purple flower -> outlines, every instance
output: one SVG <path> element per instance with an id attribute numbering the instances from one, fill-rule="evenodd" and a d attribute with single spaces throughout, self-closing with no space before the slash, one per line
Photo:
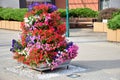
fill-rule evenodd
<path id="1" fill-rule="evenodd" d="M 13 39 L 12 42 L 12 49 L 11 47 L 10 51 L 15 52 L 19 50 L 22 50 L 23 48 L 23 46 L 17 41 Z"/>
<path id="2" fill-rule="evenodd" d="M 67 45 L 66 49 L 67 49 L 74 44 L 72 43 L 74 42 L 69 42 Z"/>
<path id="3" fill-rule="evenodd" d="M 12 47 L 14 47 L 14 46 L 16 42 L 17 41 L 13 39 L 12 42 Z"/>
<path id="4" fill-rule="evenodd" d="M 52 61 L 52 65 L 53 65 L 52 69 L 56 68 L 64 62 L 63 58 L 62 57 L 61 55 L 60 57 L 56 57 L 55 60 Z"/>
<path id="5" fill-rule="evenodd" d="M 31 11 L 32 10 L 34 6 L 36 6 L 41 5 L 37 2 L 33 2 L 35 3 L 29 5 L 28 7 L 28 11 Z"/>
<path id="6" fill-rule="evenodd" d="M 30 40 L 30 36 L 27 36 L 25 41 L 26 41 L 27 44 Z"/>
<path id="7" fill-rule="evenodd" d="M 51 6 L 52 11 L 56 11 L 57 9 L 58 8 L 54 5 Z"/>
<path id="8" fill-rule="evenodd" d="M 40 36 L 30 36 L 30 42 L 33 44 L 37 43 L 38 40 L 40 40 Z"/>
<path id="9" fill-rule="evenodd" d="M 46 5 L 48 4 L 49 4 L 49 3 L 45 1 L 45 2 L 42 3 Z"/>
<path id="10" fill-rule="evenodd" d="M 49 8 L 49 12 L 48 10 L 49 13 L 53 12 L 57 10 L 57 7 L 54 5 L 50 5 Z"/>
<path id="11" fill-rule="evenodd" d="M 36 43 L 35 42 L 36 37 L 35 36 L 31 36 L 30 39 L 32 43 Z"/>

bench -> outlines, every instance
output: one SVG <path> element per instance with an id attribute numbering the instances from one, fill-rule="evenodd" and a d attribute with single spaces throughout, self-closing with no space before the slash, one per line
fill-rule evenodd
<path id="1" fill-rule="evenodd" d="M 69 18 L 69 22 L 70 28 L 76 28 L 77 26 L 77 18 Z"/>
<path id="2" fill-rule="evenodd" d="M 70 17 L 69 22 L 71 28 L 78 27 L 93 27 L 94 20 L 95 21 L 97 20 L 94 18 L 71 18 Z"/>

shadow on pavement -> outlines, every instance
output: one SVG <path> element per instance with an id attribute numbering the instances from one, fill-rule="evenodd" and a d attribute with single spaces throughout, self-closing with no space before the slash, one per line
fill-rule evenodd
<path id="1" fill-rule="evenodd" d="M 73 65 L 82 67 L 88 69 L 87 72 L 98 71 L 98 70 L 107 69 L 111 69 L 120 68 L 120 59 L 116 59 L 118 60 L 99 60 L 85 61 L 72 61 L 71 64 Z"/>

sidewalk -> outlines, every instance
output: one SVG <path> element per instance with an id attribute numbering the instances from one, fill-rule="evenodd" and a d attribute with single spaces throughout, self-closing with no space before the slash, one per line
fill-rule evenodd
<path id="1" fill-rule="evenodd" d="M 70 29 L 70 35 L 69 39 L 74 42 L 79 46 L 79 53 L 77 57 L 73 60 L 72 60 L 71 64 L 73 65 L 82 67 L 87 69 L 87 70 L 83 72 L 78 72 L 73 74 L 76 74 L 81 76 L 77 78 L 71 78 L 67 76 L 66 75 L 57 77 L 48 80 L 120 80 L 120 43 L 110 42 L 109 43 L 106 39 L 106 33 L 97 33 L 92 31 L 92 29 Z M 0 29 L 0 80 L 32 80 L 24 76 L 22 76 L 22 77 L 14 73 L 8 71 L 4 68 L 11 66 L 15 63 L 15 60 L 12 59 L 12 55 L 9 50 L 11 46 L 11 40 L 13 39 L 17 39 L 19 35 L 20 32 L 16 31 L 14 31 L 4 30 Z"/>

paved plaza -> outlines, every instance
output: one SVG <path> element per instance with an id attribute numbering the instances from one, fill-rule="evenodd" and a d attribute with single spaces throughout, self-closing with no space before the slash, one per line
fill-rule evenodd
<path id="1" fill-rule="evenodd" d="M 70 29 L 70 35 L 69 39 L 74 42 L 79 46 L 79 53 L 77 57 L 73 60 L 72 60 L 70 64 L 75 66 L 85 68 L 86 70 L 87 71 L 83 71 L 74 73 L 71 74 L 80 75 L 76 78 L 71 78 L 71 77 L 67 75 L 61 75 L 63 76 L 54 77 L 47 80 L 120 80 L 120 43 L 112 42 L 107 41 L 106 37 L 106 33 L 101 33 L 93 32 L 92 28 L 88 28 L 82 29 L 78 28 L 80 29 Z M 19 37 L 20 31 L 13 31 L 0 29 L 0 80 L 35 80 L 30 78 L 29 78 L 23 75 L 23 76 L 14 73 L 10 71 L 6 70 L 6 68 L 14 66 L 14 64 L 17 62 L 12 58 L 12 54 L 9 50 L 11 46 L 11 40 L 14 39 L 18 39 Z"/>

